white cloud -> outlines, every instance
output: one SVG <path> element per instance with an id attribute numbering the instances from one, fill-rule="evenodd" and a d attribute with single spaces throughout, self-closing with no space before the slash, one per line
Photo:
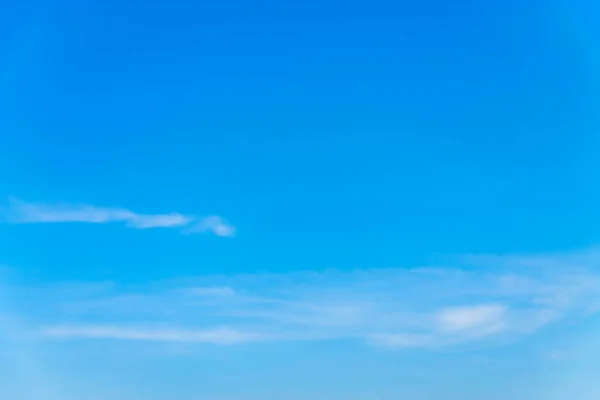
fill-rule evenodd
<path id="1" fill-rule="evenodd" d="M 505 325 L 505 318 L 507 311 L 506 307 L 502 305 L 493 304 L 478 305 L 463 307 L 457 307 L 444 309 L 440 311 L 437 317 L 439 323 L 442 330 L 448 332 L 477 332 L 480 334 L 487 334 L 496 332 L 502 329 Z"/>
<path id="2" fill-rule="evenodd" d="M 117 222 L 121 222 L 130 228 L 139 229 L 162 228 L 182 228 L 192 226 L 191 228 L 186 228 L 185 233 L 200 232 L 211 232 L 219 236 L 234 236 L 235 228 L 220 217 L 216 216 L 203 217 L 199 218 L 194 216 L 177 213 L 155 214 L 146 214 L 138 213 L 122 208 L 110 208 L 81 204 L 56 204 L 52 205 L 40 203 L 29 203 L 11 197 L 7 206 L 3 211 L 6 222 L 17 224 L 48 223 L 82 223 L 101 224 Z"/>
<path id="3" fill-rule="evenodd" d="M 229 237 L 235 236 L 236 232 L 236 228 L 232 225 L 222 218 L 218 216 L 210 216 L 202 219 L 197 222 L 191 227 L 186 229 L 183 233 L 211 232 L 218 236 Z"/>
<path id="4" fill-rule="evenodd" d="M 226 326 L 236 332 L 250 332 L 266 340 L 358 340 L 393 348 L 433 348 L 471 343 L 502 343 L 533 334 L 548 325 L 563 319 L 584 319 L 600 300 L 600 275 L 596 267 L 600 258 L 590 258 L 584 263 L 559 263 L 551 259 L 546 266 L 532 259 L 526 263 L 535 267 L 523 267 L 519 261 L 513 265 L 500 257 L 492 265 L 487 261 L 484 266 L 461 269 L 459 265 L 433 269 L 383 269 L 218 276 L 202 276 L 191 279 L 149 283 L 135 286 L 105 285 L 101 291 L 72 290 L 73 285 L 59 285 L 60 289 L 47 287 L 21 291 L 20 302 L 28 305 L 30 323 L 50 326 L 76 322 L 62 336 L 102 337 L 107 335 L 139 340 L 156 335 L 163 337 L 176 337 L 181 341 L 200 341 L 188 327 L 202 321 L 203 326 Z M 176 326 L 182 328 L 151 331 L 130 326 Z M 546 261 L 549 256 L 543 255 L 539 258 Z"/>
<path id="5" fill-rule="evenodd" d="M 204 343 L 224 345 L 230 345 L 256 341 L 265 340 L 266 336 L 225 328 L 219 328 L 204 330 L 157 329 L 139 328 L 130 328 L 117 326 L 91 325 L 83 325 L 81 326 L 59 326 L 46 328 L 41 330 L 41 334 L 48 337 L 65 338 L 86 338 L 109 339 L 137 340 L 146 341 L 169 342 L 189 342 Z"/>

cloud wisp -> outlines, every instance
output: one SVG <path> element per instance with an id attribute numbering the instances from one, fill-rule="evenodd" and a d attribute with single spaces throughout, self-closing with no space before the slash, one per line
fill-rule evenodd
<path id="1" fill-rule="evenodd" d="M 120 339 L 127 340 L 174 342 L 203 343 L 209 344 L 230 345 L 258 341 L 267 339 L 264 335 L 254 334 L 246 332 L 242 332 L 226 328 L 218 328 L 202 330 L 193 330 L 142 328 L 129 328 L 121 326 L 99 326 L 87 325 L 85 326 L 57 326 L 44 329 L 40 332 L 44 335 L 49 337 L 72 338 Z"/>
<path id="2" fill-rule="evenodd" d="M 478 332 L 482 335 L 493 333 L 502 329 L 504 325 L 504 319 L 508 309 L 503 305 L 493 304 L 480 305 L 467 307 L 458 307 L 441 310 L 438 316 L 439 323 L 442 330 L 448 332 L 466 332 L 464 331 Z"/>
<path id="3" fill-rule="evenodd" d="M 536 260 L 496 257 L 493 265 L 463 268 L 457 265 L 433 269 L 384 269 L 219 276 L 207 276 L 168 282 L 154 282 L 136 286 L 90 284 L 93 291 L 81 290 L 85 285 L 59 285 L 23 290 L 22 304 L 29 304 L 28 320 L 31 326 L 40 325 L 39 333 L 44 337 L 134 340 L 164 342 L 174 341 L 195 343 L 232 344 L 267 341 L 330 340 L 356 340 L 391 348 L 435 348 L 464 345 L 505 343 L 533 334 L 548 325 L 564 319 L 583 319 L 597 311 L 600 298 L 600 275 L 595 267 L 600 259 L 596 253 L 591 252 L 571 263 L 569 257 L 558 256 L 546 265 L 524 268 L 522 264 L 536 264 Z M 538 261 L 548 258 L 540 255 Z"/>
<path id="4" fill-rule="evenodd" d="M 136 229 L 167 228 L 180 228 L 185 233 L 196 233 L 211 232 L 217 236 L 230 237 L 235 235 L 235 227 L 222 218 L 217 216 L 199 217 L 172 212 L 164 214 L 148 214 L 138 213 L 122 208 L 110 208 L 81 204 L 49 204 L 25 202 L 15 198 L 10 198 L 7 206 L 2 211 L 5 221 L 14 224 L 57 223 L 78 223 L 101 224 L 120 222 L 124 223 L 126 227 Z"/>

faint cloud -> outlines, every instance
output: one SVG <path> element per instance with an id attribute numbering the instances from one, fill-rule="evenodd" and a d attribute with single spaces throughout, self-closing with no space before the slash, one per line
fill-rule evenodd
<path id="1" fill-rule="evenodd" d="M 505 327 L 506 306 L 493 304 L 489 305 L 478 305 L 463 307 L 448 308 L 438 312 L 437 319 L 442 331 L 449 332 L 466 332 L 478 335 L 484 335 L 498 332 Z"/>
<path id="2" fill-rule="evenodd" d="M 368 336 L 368 341 L 375 345 L 393 348 L 401 348 L 424 347 L 432 347 L 436 342 L 434 337 L 426 335 L 395 333 L 388 333 L 386 334 L 376 334 Z"/>
<path id="3" fill-rule="evenodd" d="M 194 224 L 194 227 L 185 229 L 185 233 L 200 232 L 211 232 L 219 236 L 233 236 L 235 229 L 232 225 L 228 224 L 219 217 L 215 216 L 200 218 L 193 216 L 178 213 L 156 214 L 144 214 L 121 208 L 110 208 L 81 204 L 56 204 L 52 205 L 41 203 L 28 203 L 15 198 L 9 198 L 8 206 L 1 211 L 7 223 L 20 224 L 47 223 L 82 223 L 101 224 L 119 222 L 124 223 L 126 227 L 137 229 L 164 228 L 182 228 Z M 197 229 L 200 225 L 204 229 Z"/>
<path id="4" fill-rule="evenodd" d="M 225 328 L 202 330 L 158 329 L 131 328 L 115 326 L 106 326 L 84 325 L 82 326 L 64 326 L 50 327 L 42 329 L 40 333 L 44 336 L 59 338 L 81 338 L 114 339 L 147 341 L 170 342 L 191 342 L 224 345 L 230 345 L 265 340 L 266 336 Z"/>
<path id="5" fill-rule="evenodd" d="M 506 308 L 500 305 L 473 305 L 473 306 L 446 308 L 434 313 L 435 324 L 424 326 L 421 333 L 380 333 L 368 336 L 368 341 L 376 345 L 393 348 L 430 348 L 450 346 L 483 338 L 492 335 L 500 333 L 506 326 L 505 320 Z"/>
<path id="6" fill-rule="evenodd" d="M 163 227 L 176 227 L 188 224 L 195 218 L 175 213 L 150 215 L 135 213 L 127 209 L 113 208 L 105 208 L 88 205 L 66 204 L 49 205 L 40 203 L 28 203 L 11 197 L 6 215 L 9 223 L 59 223 L 74 222 L 102 224 L 112 222 L 124 222 L 128 227 L 140 229 Z"/>
<path id="7" fill-rule="evenodd" d="M 226 297 L 235 295 L 235 290 L 230 287 L 197 287 L 189 289 L 190 293 L 200 296 L 211 296 Z"/>
<path id="8" fill-rule="evenodd" d="M 198 233 L 211 232 L 218 236 L 227 237 L 231 237 L 235 236 L 236 232 L 236 228 L 232 225 L 222 218 L 218 216 L 210 216 L 201 219 L 195 223 L 192 227 L 184 229 L 183 233 L 189 234 L 194 233 Z"/>
<path id="9" fill-rule="evenodd" d="M 56 326 L 44 331 L 47 336 L 94 338 L 108 337 L 135 340 L 152 340 L 217 343 L 222 340 L 237 344 L 253 340 L 353 340 L 396 349 L 409 348 L 438 348 L 471 344 L 490 345 L 511 343 L 558 321 L 585 319 L 600 301 L 600 274 L 592 257 L 581 255 L 577 260 L 589 260 L 589 264 L 552 261 L 550 256 L 542 254 L 539 261 L 529 260 L 525 268 L 520 261 L 511 266 L 510 260 L 519 260 L 515 255 L 496 261 L 488 259 L 482 267 L 452 265 L 448 267 L 309 271 L 305 272 L 203 276 L 128 286 L 116 283 L 102 286 L 97 290 L 85 290 L 92 282 L 80 285 L 58 284 L 14 289 L 21 304 L 27 304 L 27 321 L 32 326 Z M 154 326 L 180 327 L 159 330 L 136 328 L 130 326 Z M 199 331 L 190 328 L 199 322 L 210 329 Z M 227 326 L 230 331 L 209 328 Z M 542 260 L 549 260 L 545 268 Z"/>

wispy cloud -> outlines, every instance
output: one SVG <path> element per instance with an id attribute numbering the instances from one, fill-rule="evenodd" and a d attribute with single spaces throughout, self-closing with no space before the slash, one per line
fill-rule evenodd
<path id="1" fill-rule="evenodd" d="M 195 287 L 189 289 L 189 293 L 191 293 L 200 296 L 216 296 L 220 297 L 223 296 L 231 296 L 235 295 L 235 290 L 230 287 Z"/>
<path id="2" fill-rule="evenodd" d="M 16 224 L 49 223 L 80 223 L 101 224 L 117 222 L 124 223 L 126 227 L 137 229 L 164 228 L 182 228 L 184 233 L 211 232 L 219 236 L 235 236 L 235 227 L 222 218 L 217 216 L 199 217 L 172 212 L 164 214 L 148 214 L 138 213 L 122 208 L 110 208 L 81 204 L 58 204 L 28 203 L 15 198 L 10 198 L 7 206 L 2 211 L 6 222 Z"/>
<path id="3" fill-rule="evenodd" d="M 370 342 L 378 345 L 395 348 L 414 347 L 441 347 L 459 344 L 476 340 L 480 340 L 486 337 L 501 334 L 504 329 L 511 330 L 519 329 L 516 325 L 510 326 L 506 320 L 508 310 L 507 306 L 496 304 L 483 304 L 459 307 L 444 308 L 437 311 L 434 317 L 435 323 L 428 329 L 419 333 L 382 333 L 369 336 Z"/>
<path id="4" fill-rule="evenodd" d="M 552 261 L 545 265 L 531 258 L 525 262 L 536 267 L 525 267 L 514 257 L 497 257 L 494 262 L 475 268 L 471 262 L 464 269 L 457 265 L 433 269 L 384 269 L 197 277 L 193 279 L 150 283 L 135 287 L 91 284 L 94 290 L 68 289 L 75 285 L 60 285 L 60 289 L 40 288 L 19 300 L 30 307 L 30 324 L 43 324 L 42 334 L 53 337 L 116 338 L 133 340 L 178 341 L 213 343 L 220 341 L 242 343 L 260 340 L 356 340 L 393 348 L 417 347 L 433 348 L 471 343 L 502 343 L 533 334 L 548 325 L 563 319 L 584 319 L 600 300 L 600 275 L 595 268 L 600 258 L 590 254 L 574 263 Z M 168 326 L 168 330 L 147 327 Z M 198 320 L 202 322 L 201 330 L 196 329 Z M 43 297 L 44 303 L 35 305 Z"/>
<path id="5" fill-rule="evenodd" d="M 169 342 L 188 342 L 229 345 L 266 340 L 266 335 L 248 333 L 226 328 L 219 328 L 203 330 L 196 330 L 137 328 L 130 328 L 119 326 L 97 326 L 89 325 L 79 326 L 75 325 L 73 326 L 57 326 L 44 329 L 40 332 L 46 336 L 52 337 L 69 338 L 91 338 L 114 339 Z"/>
<path id="6" fill-rule="evenodd" d="M 448 332 L 477 332 L 481 335 L 490 334 L 499 331 L 505 327 L 505 320 L 507 309 L 504 305 L 490 304 L 472 306 L 448 308 L 440 311 L 437 317 L 441 330 Z"/>
<path id="7" fill-rule="evenodd" d="M 188 234 L 195 233 L 211 232 L 218 236 L 229 237 L 235 236 L 236 230 L 234 226 L 230 224 L 222 218 L 218 216 L 210 216 L 197 220 L 194 225 L 184 230 L 183 232 Z"/>

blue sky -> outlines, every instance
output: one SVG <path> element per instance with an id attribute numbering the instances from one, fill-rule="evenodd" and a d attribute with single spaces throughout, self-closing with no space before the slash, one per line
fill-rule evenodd
<path id="1" fill-rule="evenodd" d="M 271 2 L 95 1 L 37 0 L 3 4 L 0 14 L 0 353 L 0 398 L 47 400 L 271 400 L 344 399 L 587 400 L 600 395 L 598 377 L 600 289 L 599 134 L 600 60 L 598 6 L 587 0 L 476 2 Z"/>

